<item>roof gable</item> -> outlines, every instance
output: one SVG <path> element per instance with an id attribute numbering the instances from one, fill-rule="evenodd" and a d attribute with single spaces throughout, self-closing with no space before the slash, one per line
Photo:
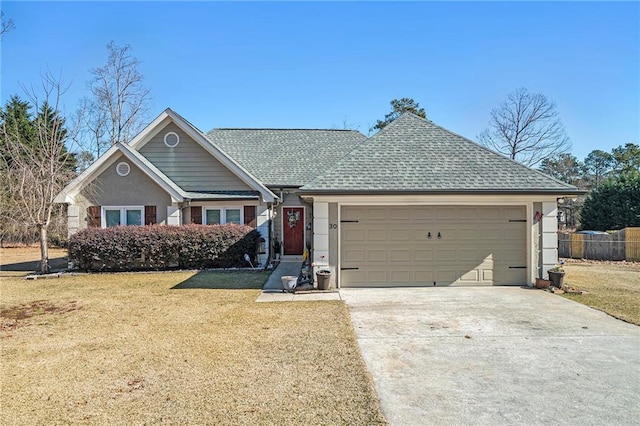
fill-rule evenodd
<path id="1" fill-rule="evenodd" d="M 164 111 L 156 119 L 131 141 L 130 145 L 135 149 L 139 151 L 157 135 L 165 126 L 171 122 L 198 144 L 208 153 L 234 174 L 251 189 L 258 191 L 265 202 L 273 202 L 277 197 L 259 180 L 251 173 L 209 139 L 198 129 L 188 121 L 178 114 L 169 108 Z"/>
<path id="2" fill-rule="evenodd" d="M 311 192 L 351 191 L 360 192 L 514 192 L 527 192 L 572 193 L 578 191 L 575 187 L 559 181 L 507 158 L 411 113 L 405 113 L 375 135 L 355 148 L 332 167 L 301 189 Z"/>
<path id="3" fill-rule="evenodd" d="M 250 173 L 209 140 L 205 135 L 178 114 L 168 108 L 157 117 L 128 144 L 115 144 L 95 162 L 71 182 L 56 196 L 55 201 L 62 203 L 71 203 L 78 192 L 107 167 L 113 163 L 119 151 L 123 154 L 170 194 L 174 202 L 180 202 L 191 197 L 194 193 L 213 190 L 220 194 L 220 188 L 190 188 L 186 191 L 139 151 L 156 136 L 163 128 L 172 123 L 203 149 L 203 154 L 212 156 L 216 161 L 230 172 L 227 176 L 232 175 L 236 176 L 246 187 L 223 188 L 226 190 L 253 190 L 260 194 L 262 200 L 266 202 L 273 202 L 278 198 L 264 185 Z"/>
<path id="4" fill-rule="evenodd" d="M 107 151 L 99 160 L 94 163 L 69 183 L 55 198 L 54 202 L 65 203 L 69 203 L 73 202 L 74 198 L 84 187 L 96 177 L 102 174 L 106 169 L 114 164 L 118 158 L 121 158 L 120 154 L 130 161 L 145 174 L 167 192 L 171 197 L 174 202 L 180 202 L 184 200 L 184 192 L 172 181 L 151 163 L 147 161 L 144 157 L 125 144 L 117 143 L 110 147 Z"/>

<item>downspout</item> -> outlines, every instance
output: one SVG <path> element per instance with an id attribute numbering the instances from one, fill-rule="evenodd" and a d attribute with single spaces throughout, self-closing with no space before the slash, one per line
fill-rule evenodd
<path id="1" fill-rule="evenodd" d="M 183 211 L 191 206 L 191 199 L 187 199 L 181 203 L 178 204 L 181 205 L 180 209 L 180 213 L 181 221 L 184 222 L 184 218 Z M 184 223 L 181 223 L 181 225 L 184 225 Z"/>

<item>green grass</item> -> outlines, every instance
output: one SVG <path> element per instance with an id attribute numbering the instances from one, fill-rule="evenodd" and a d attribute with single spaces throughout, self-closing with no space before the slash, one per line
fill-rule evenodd
<path id="1" fill-rule="evenodd" d="M 2 328 L 0 332 L 2 371 L 0 424 L 139 424 L 143 423 L 202 424 L 379 424 L 384 422 L 370 377 L 359 352 L 347 309 L 343 302 L 254 303 L 268 274 L 262 272 L 167 272 L 163 273 L 97 274 L 30 281 L 12 277 L 0 278 Z"/>

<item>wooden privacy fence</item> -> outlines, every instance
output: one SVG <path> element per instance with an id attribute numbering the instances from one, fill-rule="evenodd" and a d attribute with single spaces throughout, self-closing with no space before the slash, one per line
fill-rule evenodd
<path id="1" fill-rule="evenodd" d="M 632 261 L 640 261 L 640 228 L 635 227 L 602 234 L 567 233 L 561 232 L 558 233 L 558 253 L 559 257 L 579 259 L 604 260 L 621 261 L 621 260 Z"/>

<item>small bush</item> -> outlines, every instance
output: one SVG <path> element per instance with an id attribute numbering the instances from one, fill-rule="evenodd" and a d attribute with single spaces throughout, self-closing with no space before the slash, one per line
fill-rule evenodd
<path id="1" fill-rule="evenodd" d="M 69 238 L 69 260 L 82 270 L 89 271 L 122 271 L 179 268 L 215 268 L 248 267 L 243 255 L 248 254 L 255 259 L 259 234 L 256 230 L 248 226 L 228 224 L 230 225 L 196 225 L 174 226 L 159 225 L 147 226 L 122 226 L 103 229 L 89 228 L 82 230 Z"/>

